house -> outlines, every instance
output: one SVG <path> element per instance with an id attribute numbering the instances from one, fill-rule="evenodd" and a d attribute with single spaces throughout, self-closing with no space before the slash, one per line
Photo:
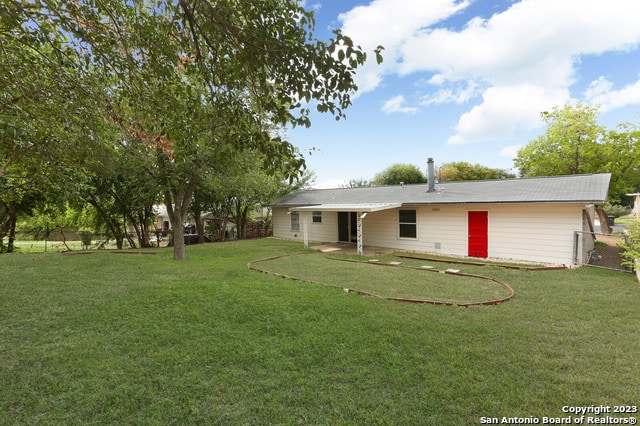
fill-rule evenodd
<path id="1" fill-rule="evenodd" d="M 307 242 L 342 242 L 356 244 L 360 255 L 364 245 L 447 255 L 502 259 L 558 264 L 580 264 L 587 251 L 593 248 L 593 237 L 587 232 L 593 228 L 594 205 L 605 203 L 608 191 L 611 174 L 574 175 L 551 177 L 434 183 L 431 158 L 429 184 L 313 190 L 302 191 L 283 198 L 273 204 L 273 236 Z"/>

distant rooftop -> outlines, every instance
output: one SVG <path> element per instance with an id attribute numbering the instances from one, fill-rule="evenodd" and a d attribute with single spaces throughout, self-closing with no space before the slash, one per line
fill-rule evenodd
<path id="1" fill-rule="evenodd" d="M 460 181 L 435 184 L 434 192 L 428 192 L 428 184 L 351 188 L 324 189 L 301 191 L 280 199 L 273 206 L 295 207 L 300 206 L 329 205 L 336 210 L 343 206 L 352 206 L 377 204 L 400 205 L 418 205 L 530 203 L 576 203 L 595 204 L 604 203 L 607 198 L 611 173 L 601 174 L 569 175 L 564 176 L 474 181 Z"/>

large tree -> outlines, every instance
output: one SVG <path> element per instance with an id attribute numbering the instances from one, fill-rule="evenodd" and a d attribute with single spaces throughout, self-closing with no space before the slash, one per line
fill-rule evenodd
<path id="1" fill-rule="evenodd" d="M 594 173 L 612 173 L 609 195 L 609 202 L 620 202 L 626 199 L 625 193 L 637 191 L 640 174 L 640 130 L 637 126 L 627 123 L 619 125 L 618 130 L 607 130 L 597 123 L 599 107 L 579 104 L 574 106 L 555 107 L 551 112 L 543 112 L 542 116 L 548 124 L 547 131 L 520 150 L 514 162 L 523 177 Z M 608 230 L 606 216 L 603 210 L 598 207 L 597 211 L 604 230 Z"/>
<path id="2" fill-rule="evenodd" d="M 155 171 L 175 234 L 174 259 L 184 259 L 183 224 L 195 190 L 210 166 L 229 145 L 257 150 L 263 155 L 266 168 L 287 164 L 291 179 L 304 167 L 304 161 L 291 144 L 273 135 L 269 130 L 273 125 L 309 125 L 309 104 L 314 102 L 320 112 L 328 111 L 340 119 L 350 104 L 352 92 L 357 89 L 354 80 L 355 69 L 365 61 L 366 54 L 338 30 L 330 41 L 313 39 L 314 15 L 300 6 L 297 0 L 204 0 L 171 2 L 162 0 L 149 4 L 143 1 L 105 0 L 100 2 L 67 2 L 45 1 L 33 4 L 11 1 L 2 5 L 3 28 L 11 29 L 0 33 L 2 40 L 19 40 L 16 58 L 24 51 L 35 51 L 34 58 L 43 58 L 50 75 L 76 98 L 83 97 L 92 101 L 83 107 L 88 111 L 102 110 L 105 117 L 120 126 L 127 143 L 142 145 L 155 163 Z M 68 102 L 71 115 L 80 117 L 89 113 Z M 37 90 L 37 79 L 25 65 L 22 69 Z M 62 121 L 62 113 L 51 116 L 56 123 Z M 86 144 L 79 144 L 79 149 L 87 153 Z M 57 73 L 63 63 L 65 73 Z M 381 61 L 379 48 L 376 53 Z"/>
<path id="3" fill-rule="evenodd" d="M 572 174 L 590 173 L 600 169 L 603 149 L 602 141 L 604 128 L 597 123 L 599 107 L 595 106 L 578 104 L 559 107 L 554 107 L 551 112 L 546 111 L 541 113 L 541 117 L 548 124 L 546 132 L 519 150 L 514 162 L 523 177 L 532 176 L 550 176 Z"/>
<path id="4" fill-rule="evenodd" d="M 620 203 L 630 201 L 626 194 L 631 193 L 637 193 L 640 189 L 640 126 L 630 123 L 623 123 L 618 126 L 616 130 L 606 130 L 604 137 L 604 145 L 601 160 L 602 164 L 599 171 L 612 173 L 612 177 L 610 186 L 609 197 L 610 202 Z"/>

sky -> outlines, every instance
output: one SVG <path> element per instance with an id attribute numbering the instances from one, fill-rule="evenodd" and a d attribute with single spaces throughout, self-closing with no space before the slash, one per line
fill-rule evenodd
<path id="1" fill-rule="evenodd" d="M 375 174 L 396 163 L 413 164 L 425 172 L 427 158 L 432 157 L 437 165 L 458 160 L 517 173 L 512 164 L 517 150 L 546 131 L 540 113 L 565 104 L 587 103 L 600 106 L 599 124 L 611 129 L 624 122 L 640 123 L 640 0 L 304 0 L 305 9 L 315 11 L 316 25 L 314 36 L 328 40 L 332 29 L 340 29 L 368 53 L 368 62 L 355 74 L 359 89 L 346 113 L 347 119 L 337 121 L 329 114 L 312 113 L 312 127 L 288 129 L 287 138 L 304 153 L 308 168 L 315 173 L 315 188 L 339 187 L 352 179 L 372 179 Z M 373 51 L 379 45 L 384 46 L 384 62 L 378 66 Z"/>

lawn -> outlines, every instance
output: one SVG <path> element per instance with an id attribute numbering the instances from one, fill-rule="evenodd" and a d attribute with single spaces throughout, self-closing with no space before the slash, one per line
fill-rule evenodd
<path id="1" fill-rule="evenodd" d="M 466 276 L 456 275 L 460 270 L 450 266 L 460 267 L 456 264 L 443 264 L 425 261 L 407 260 L 392 255 L 378 256 L 374 259 L 360 258 L 356 256 L 346 256 L 324 255 L 319 252 L 305 255 L 285 256 L 252 263 L 251 267 L 264 272 L 313 283 L 332 286 L 373 296 L 390 299 L 401 299 L 413 301 L 463 305 L 489 303 L 506 299 L 512 294 L 511 288 L 482 275 Z"/>
<path id="2" fill-rule="evenodd" d="M 9 254 L 0 257 L 0 424 L 434 424 L 439 425 L 480 424 L 481 417 L 566 417 L 562 406 L 637 405 L 640 401 L 640 287 L 633 275 L 592 268 L 555 271 L 518 271 L 493 267 L 451 266 L 466 272 L 490 276 L 508 283 L 515 291 L 514 299 L 496 306 L 460 307 L 400 303 L 343 292 L 339 285 L 285 279 L 252 271 L 246 265 L 253 260 L 303 251 L 300 244 L 266 239 L 187 247 L 187 262 L 173 262 L 170 249 L 156 249 L 155 255 L 119 254 L 103 251 L 88 255 L 62 255 L 57 253 Z M 370 266 L 357 272 L 353 282 L 373 280 L 383 268 Z M 314 273 L 311 254 L 295 257 L 298 269 Z M 336 261 L 338 278 L 350 264 Z"/>

